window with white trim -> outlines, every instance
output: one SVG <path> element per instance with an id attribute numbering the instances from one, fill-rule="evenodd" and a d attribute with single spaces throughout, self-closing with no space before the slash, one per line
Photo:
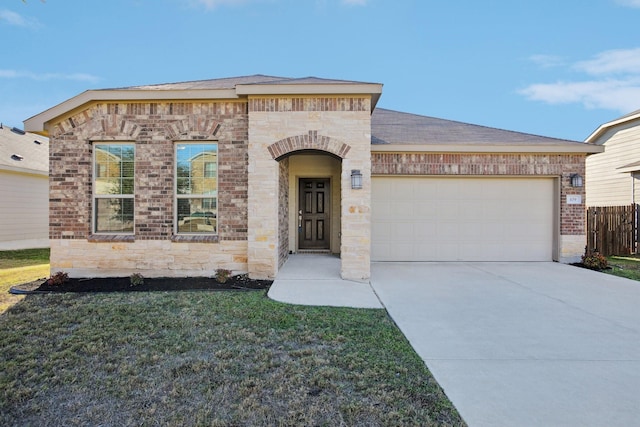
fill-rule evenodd
<path id="1" fill-rule="evenodd" d="M 176 211 L 175 226 L 178 234 L 217 234 L 217 164 L 218 158 L 217 143 L 204 142 L 196 143 L 176 143 L 176 181 L 175 201 Z"/>
<path id="2" fill-rule="evenodd" d="M 95 143 L 94 147 L 93 190 L 93 233 L 130 234 L 134 233 L 134 186 L 135 164 L 135 145 L 131 143 Z"/>

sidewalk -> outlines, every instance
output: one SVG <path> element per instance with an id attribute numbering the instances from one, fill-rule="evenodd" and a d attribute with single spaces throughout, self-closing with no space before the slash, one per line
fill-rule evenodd
<path id="1" fill-rule="evenodd" d="M 320 254 L 296 254 L 289 256 L 288 260 L 278 273 L 276 278 L 270 288 L 268 295 L 271 299 L 281 302 L 302 305 L 364 308 L 383 308 L 375 293 L 369 283 L 363 283 L 344 280 L 340 278 L 340 260 L 339 256 Z"/>

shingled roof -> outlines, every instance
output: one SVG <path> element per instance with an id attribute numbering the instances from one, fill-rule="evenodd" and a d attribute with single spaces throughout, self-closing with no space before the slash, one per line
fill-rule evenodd
<path id="1" fill-rule="evenodd" d="M 0 128 L 0 170 L 27 173 L 41 175 L 48 175 L 49 163 L 49 142 L 48 138 L 37 135 L 12 127 L 2 125 Z"/>
<path id="2" fill-rule="evenodd" d="M 290 85 L 303 84 L 307 85 L 312 84 L 316 85 L 327 84 L 327 85 L 346 84 L 350 85 L 363 83 L 365 82 L 330 79 L 326 79 L 315 77 L 292 78 L 272 76 L 257 74 L 255 75 L 214 79 L 172 83 L 149 85 L 127 87 L 116 89 L 101 89 L 104 90 L 185 90 L 208 89 L 233 89 L 239 85 Z"/>
<path id="3" fill-rule="evenodd" d="M 467 146 L 474 145 L 480 146 L 484 145 L 531 146 L 579 147 L 586 145 L 581 142 L 540 136 L 448 120 L 378 108 L 372 114 L 372 145 L 394 144 L 403 145 L 463 145 Z"/>
<path id="4" fill-rule="evenodd" d="M 269 76 L 257 74 L 257 75 L 244 76 L 225 78 L 202 80 L 160 84 L 146 85 L 107 89 L 100 89 L 105 91 L 118 90 L 185 90 L 208 89 L 232 89 L 241 84 L 254 84 L 258 83 L 262 84 L 279 81 L 290 80 L 284 77 Z"/>

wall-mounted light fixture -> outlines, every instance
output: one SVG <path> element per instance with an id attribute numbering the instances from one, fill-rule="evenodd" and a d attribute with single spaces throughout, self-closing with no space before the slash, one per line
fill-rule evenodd
<path id="1" fill-rule="evenodd" d="M 351 188 L 354 189 L 362 189 L 362 175 L 360 171 L 361 170 L 352 170 L 351 173 Z"/>
<path id="2" fill-rule="evenodd" d="M 583 177 L 580 175 L 576 173 L 577 174 L 572 174 L 570 177 L 570 182 L 572 187 L 582 187 L 583 185 Z"/>

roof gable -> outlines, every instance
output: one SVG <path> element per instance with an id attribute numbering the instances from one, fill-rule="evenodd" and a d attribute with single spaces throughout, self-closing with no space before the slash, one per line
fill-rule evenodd
<path id="1" fill-rule="evenodd" d="M 89 103 L 99 101 L 141 102 L 145 101 L 190 100 L 237 99 L 247 96 L 274 95 L 318 95 L 322 96 L 342 94 L 346 95 L 367 94 L 371 96 L 371 108 L 374 109 L 382 91 L 382 84 L 341 80 L 323 79 L 315 77 L 291 78 L 261 75 L 246 76 L 141 86 L 134 86 L 122 88 L 93 90 L 86 91 L 26 120 L 25 127 L 29 131 L 46 134 L 48 130 L 48 124 L 58 118 Z"/>
<path id="2" fill-rule="evenodd" d="M 603 124 L 596 129 L 585 141 L 586 142 L 594 144 L 599 144 L 603 143 L 599 141 L 600 137 L 604 135 L 608 130 L 613 128 L 617 126 L 628 124 L 632 122 L 640 119 L 640 110 L 636 110 L 611 121 Z"/>

